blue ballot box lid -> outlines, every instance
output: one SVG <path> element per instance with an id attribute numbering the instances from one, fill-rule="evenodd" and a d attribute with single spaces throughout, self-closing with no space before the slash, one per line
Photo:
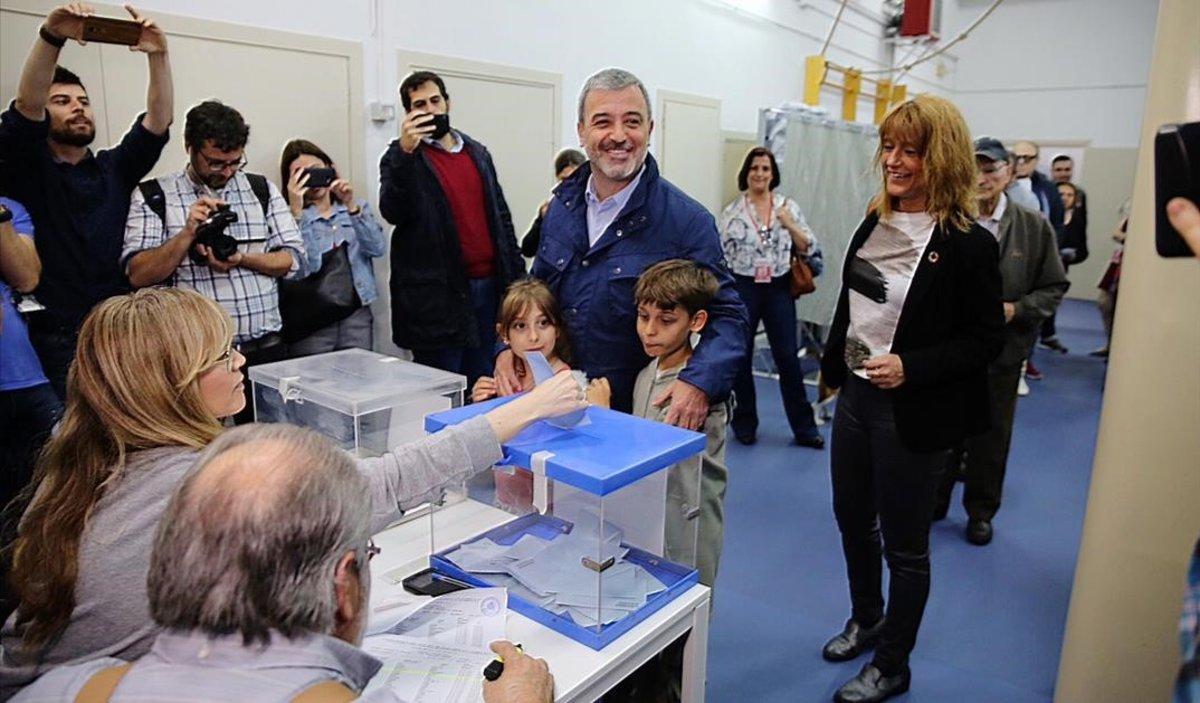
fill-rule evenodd
<path id="1" fill-rule="evenodd" d="M 547 451 L 553 454 L 546 463 L 546 476 L 599 496 L 608 495 L 644 477 L 703 451 L 707 443 L 704 434 L 597 407 L 588 407 L 586 414 L 589 421 L 569 429 L 558 428 L 543 421 L 534 423 L 504 445 L 506 463 L 531 470 L 533 453 Z M 428 415 L 425 420 L 425 431 L 435 432 L 481 414 L 512 400 L 514 396 L 469 405 Z"/>

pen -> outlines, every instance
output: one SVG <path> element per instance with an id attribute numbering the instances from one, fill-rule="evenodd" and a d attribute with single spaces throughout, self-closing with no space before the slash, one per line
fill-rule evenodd
<path id="1" fill-rule="evenodd" d="M 502 656 L 497 656 L 483 669 L 483 676 L 489 682 L 497 680 L 503 674 L 504 668 L 504 661 Z M 514 645 L 518 650 L 523 651 L 522 645 L 518 643 Z"/>

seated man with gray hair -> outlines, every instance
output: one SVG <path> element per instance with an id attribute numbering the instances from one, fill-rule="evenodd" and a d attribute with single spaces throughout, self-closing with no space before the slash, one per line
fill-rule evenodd
<path id="1" fill-rule="evenodd" d="M 149 653 L 130 665 L 112 657 L 52 670 L 21 692 L 13 701 L 292 701 L 313 703 L 355 700 L 382 663 L 359 648 L 366 621 L 370 581 L 369 560 L 378 551 L 370 539 L 370 487 L 349 456 L 316 432 L 284 424 L 242 426 L 215 439 L 175 493 L 159 526 L 148 571 L 149 612 L 161 630 Z M 544 661 L 526 656 L 506 641 L 491 645 L 506 661 L 502 677 L 484 684 L 484 699 L 490 703 L 545 702 L 552 700 L 553 680 Z M 378 690 L 363 700 L 397 701 L 391 690 Z"/>

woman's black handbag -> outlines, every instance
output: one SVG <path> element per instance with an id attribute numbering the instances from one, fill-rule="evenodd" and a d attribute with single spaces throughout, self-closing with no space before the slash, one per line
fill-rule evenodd
<path id="1" fill-rule="evenodd" d="M 320 269 L 305 278 L 293 281 L 283 280 L 279 281 L 280 310 L 283 324 L 282 334 L 286 342 L 291 343 L 301 340 L 322 328 L 346 318 L 362 306 L 361 300 L 354 286 L 347 243 L 343 243 L 337 247 L 324 253 Z"/>

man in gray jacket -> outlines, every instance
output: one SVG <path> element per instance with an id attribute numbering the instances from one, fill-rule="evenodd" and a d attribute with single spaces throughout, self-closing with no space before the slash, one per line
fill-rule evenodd
<path id="1" fill-rule="evenodd" d="M 1059 255 L 1054 231 L 1040 214 L 1012 203 L 1003 192 L 1009 180 L 1010 157 L 1003 145 L 995 138 L 983 137 L 975 142 L 978 177 L 979 224 L 996 236 L 999 243 L 1006 339 L 1002 352 L 989 366 L 989 380 L 991 427 L 987 432 L 967 439 L 960 451 L 952 454 L 941 485 L 935 519 L 945 518 L 959 462 L 965 465 L 964 507 L 968 515 L 967 540 L 975 545 L 986 545 L 992 538 L 992 520 L 999 508 L 1010 443 L 1022 362 L 1028 357 L 1042 322 L 1056 311 L 1068 284 Z"/>

